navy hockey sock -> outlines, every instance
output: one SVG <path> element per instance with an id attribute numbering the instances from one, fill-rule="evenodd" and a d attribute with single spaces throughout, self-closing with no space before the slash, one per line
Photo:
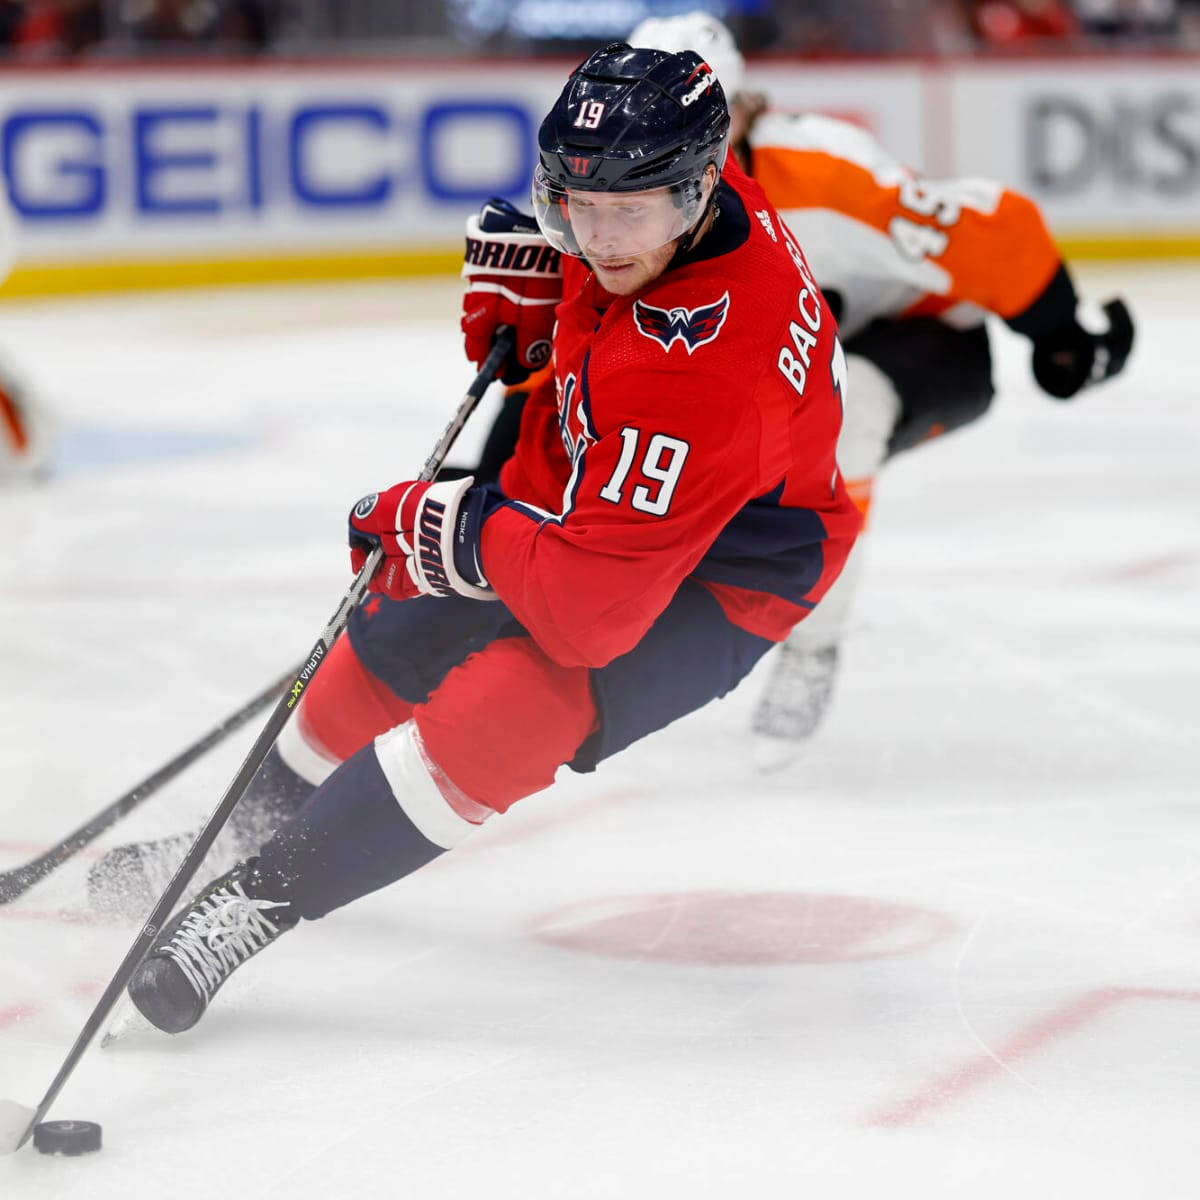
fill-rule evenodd
<path id="1" fill-rule="evenodd" d="M 299 916 L 312 920 L 396 881 L 436 858 L 446 848 L 428 839 L 407 815 L 382 768 L 374 745 L 368 745 L 342 764 L 315 793 L 302 811 L 282 825 L 260 853 L 257 869 L 265 890 L 280 901 L 288 901 Z M 426 775 L 425 785 L 434 787 Z"/>
<path id="2" fill-rule="evenodd" d="M 317 789 L 286 764 L 277 746 L 272 748 L 258 773 L 233 811 L 229 824 L 241 844 L 257 850 L 283 822 L 298 812 Z"/>

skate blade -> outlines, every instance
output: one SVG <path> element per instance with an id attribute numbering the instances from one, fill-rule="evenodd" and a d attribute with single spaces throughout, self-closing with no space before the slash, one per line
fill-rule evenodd
<path id="1" fill-rule="evenodd" d="M 803 742 L 794 739 L 775 737 L 759 732 L 754 732 L 751 753 L 752 764 L 759 775 L 777 774 L 796 764 L 803 754 Z"/>
<path id="2" fill-rule="evenodd" d="M 0 1100 L 0 1154 L 11 1154 L 22 1146 L 31 1132 L 36 1110 L 10 1100 Z"/>
<path id="3" fill-rule="evenodd" d="M 138 1010 L 127 994 L 123 994 L 116 1007 L 100 1043 L 101 1051 L 126 1040 L 133 1035 L 155 1029 Z"/>

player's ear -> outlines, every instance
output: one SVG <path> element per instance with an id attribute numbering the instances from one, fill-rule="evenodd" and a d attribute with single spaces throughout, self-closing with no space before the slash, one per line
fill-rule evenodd
<path id="1" fill-rule="evenodd" d="M 705 167 L 702 184 L 702 203 L 707 201 L 716 185 L 718 177 L 718 172 L 715 164 L 710 163 Z"/>

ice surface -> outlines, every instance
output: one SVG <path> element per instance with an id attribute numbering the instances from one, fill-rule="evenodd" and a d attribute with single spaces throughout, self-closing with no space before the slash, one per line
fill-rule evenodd
<path id="1" fill-rule="evenodd" d="M 25 1136 L 30 1130 L 30 1124 L 35 1115 L 35 1109 L 9 1099 L 0 1099 L 0 1154 L 9 1154 L 17 1150 Z"/>
<path id="2" fill-rule="evenodd" d="M 891 463 L 877 491 L 865 571 L 832 715 L 793 771 L 763 781 L 748 773 L 747 717 L 762 678 L 582 778 L 569 775 L 410 880 L 290 936 L 236 977 L 198 1029 L 175 1040 L 140 1031 L 87 1055 L 50 1115 L 103 1122 L 105 1151 L 80 1161 L 23 1152 L 0 1162 L 3 1200 L 386 1197 L 519 1199 L 615 1197 L 1193 1197 L 1200 1164 L 1194 1112 L 1200 1077 L 1200 737 L 1200 408 L 1193 346 L 1200 323 L 1200 272 L 1133 267 L 1082 274 L 1090 294 L 1126 293 L 1140 321 L 1138 352 L 1122 380 L 1064 406 L 1034 392 L 1019 339 L 997 331 L 999 399 L 984 422 Z M 0 495 L 0 869 L 24 862 L 248 699 L 307 650 L 348 582 L 343 520 L 357 496 L 416 472 L 471 375 L 459 355 L 453 283 L 253 290 L 10 305 L 0 310 L 0 347 L 43 387 L 63 422 L 58 479 L 41 489 Z M 0 912 L 0 1094 L 37 1102 L 136 930 L 85 912 L 83 857 Z M 104 844 L 186 828 L 213 806 L 256 732 L 252 726 L 107 835 Z M 483 412 L 457 458 L 468 460 L 489 417 Z"/>

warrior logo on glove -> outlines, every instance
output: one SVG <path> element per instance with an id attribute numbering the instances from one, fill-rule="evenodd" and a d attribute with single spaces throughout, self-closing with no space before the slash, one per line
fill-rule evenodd
<path id="1" fill-rule="evenodd" d="M 462 274 L 466 282 L 461 321 L 467 358 L 481 366 L 501 326 L 514 329 L 514 348 L 507 359 L 501 377 L 506 384 L 520 383 L 549 360 L 557 305 L 562 295 L 561 254 L 545 240 L 533 218 L 521 213 L 505 200 L 494 198 L 468 220 L 465 258 Z"/>
<path id="2" fill-rule="evenodd" d="M 472 487 L 472 476 L 458 480 L 441 482 L 410 481 L 360 499 L 349 514 L 349 535 L 352 569 L 358 573 L 372 550 L 379 546 L 385 557 L 368 586 L 372 592 L 380 592 L 398 601 L 422 594 L 440 596 L 456 594 L 476 599 L 496 599 L 482 570 L 478 541 L 485 495 Z"/>
<path id="3" fill-rule="evenodd" d="M 482 223 L 489 214 L 474 217 L 469 221 L 464 258 L 466 265 L 481 269 L 490 268 L 494 273 L 522 275 L 528 274 L 554 276 L 561 275 L 560 254 L 537 235 L 521 235 L 520 230 L 520 214 L 514 214 L 509 222 L 497 222 L 493 214 L 491 225 L 511 224 L 512 228 L 506 229 L 509 239 L 489 238 L 482 230 Z M 492 200 L 487 207 L 498 208 L 501 202 Z"/>

